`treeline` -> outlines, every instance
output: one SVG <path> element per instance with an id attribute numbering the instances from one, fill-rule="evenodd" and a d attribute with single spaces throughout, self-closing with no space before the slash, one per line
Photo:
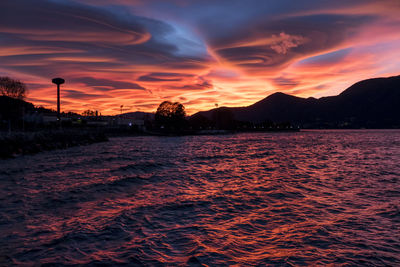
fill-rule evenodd
<path id="1" fill-rule="evenodd" d="M 210 118 L 198 113 L 187 118 L 184 106 L 178 102 L 173 103 L 169 101 L 163 101 L 157 109 L 155 116 L 155 121 L 147 128 L 161 133 L 192 134 L 200 133 L 203 131 L 217 130 L 234 131 L 293 131 L 299 129 L 288 122 L 275 122 L 268 120 L 257 123 L 246 121 L 240 121 L 235 119 L 234 115 L 230 109 L 221 107 L 221 108 L 214 109 Z"/>
<path id="2" fill-rule="evenodd" d="M 39 116 L 44 114 L 51 115 L 55 116 L 57 112 L 53 110 L 42 107 L 35 107 L 32 103 L 24 101 L 24 100 L 3 95 L 0 95 L 0 131 L 5 131 L 34 130 L 38 128 L 43 128 L 43 125 L 38 125 L 37 121 L 34 120 L 35 116 Z M 80 115 L 72 112 L 65 113 L 63 112 L 61 117 L 76 117 Z M 51 128 L 52 125 L 47 125 L 47 128 Z M 55 122 L 54 127 L 58 126 Z"/>
<path id="3" fill-rule="evenodd" d="M 270 120 L 266 120 L 262 122 L 257 122 L 243 121 L 237 120 L 230 109 L 221 107 L 213 110 L 210 118 L 198 113 L 192 116 L 188 119 L 189 125 L 192 129 L 196 130 L 215 129 L 220 130 L 243 131 L 270 131 L 293 130 L 298 128 L 294 126 L 289 122 L 274 122 Z"/>
<path id="4" fill-rule="evenodd" d="M 139 124 L 135 124 L 135 119 L 131 119 L 123 114 L 115 116 L 101 116 L 101 112 L 89 110 L 84 111 L 82 115 L 70 112 L 61 114 L 61 121 L 56 118 L 56 111 L 40 107 L 36 107 L 31 103 L 24 101 L 27 92 L 27 88 L 22 82 L 5 77 L 0 77 L 0 131 L 11 131 L 29 130 L 57 129 L 61 126 L 67 128 L 80 127 L 97 128 L 118 134 L 122 131 L 129 133 L 151 133 L 184 134 L 194 134 L 204 131 L 216 130 L 235 131 L 262 131 L 291 130 L 296 129 L 288 122 L 274 122 L 269 120 L 265 120 L 260 123 L 256 123 L 243 120 L 238 120 L 230 108 L 222 107 L 213 110 L 205 117 L 201 112 L 189 117 L 186 114 L 185 108 L 181 103 L 177 102 L 164 101 L 158 107 L 154 115 L 154 119 L 143 119 Z"/>
<path id="5" fill-rule="evenodd" d="M 55 115 L 56 111 L 42 107 L 36 107 L 31 103 L 24 101 L 28 92 L 27 87 L 24 83 L 16 79 L 13 79 L 9 77 L 0 77 L 0 131 L 8 131 L 31 130 L 37 128 L 38 124 L 34 117 L 44 114 Z M 61 114 L 66 117 L 78 115 L 70 112 Z"/>

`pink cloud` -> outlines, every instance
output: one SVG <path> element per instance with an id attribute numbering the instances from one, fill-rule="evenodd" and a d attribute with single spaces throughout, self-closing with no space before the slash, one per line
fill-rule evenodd
<path id="1" fill-rule="evenodd" d="M 306 38 L 302 37 L 303 36 L 290 35 L 283 32 L 281 32 L 278 36 L 276 35 L 272 35 L 273 42 L 270 46 L 271 49 L 280 54 L 286 54 L 289 50 L 289 49 L 297 47 L 302 44 L 306 42 Z"/>

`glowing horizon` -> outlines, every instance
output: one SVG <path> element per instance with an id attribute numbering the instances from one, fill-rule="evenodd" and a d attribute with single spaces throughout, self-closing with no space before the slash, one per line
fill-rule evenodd
<path id="1" fill-rule="evenodd" d="M 354 0 L 343 3 L 313 0 L 306 3 L 294 3 L 288 0 L 267 2 L 259 0 L 245 1 L 188 1 L 137 0 L 133 1 L 55 0 L 18 0 L 0 3 L 0 48 L 0 76 L 8 76 L 26 83 L 29 89 L 27 100 L 37 105 L 55 109 L 56 105 L 56 90 L 50 79 L 60 76 L 67 81 L 62 87 L 62 111 L 81 112 L 88 109 L 98 110 L 105 115 L 119 114 L 120 105 L 124 105 L 125 112 L 139 111 L 154 112 L 159 104 L 165 100 L 182 102 L 189 114 L 202 110 L 214 109 L 216 102 L 220 106 L 248 106 L 275 92 L 280 92 L 303 97 L 318 97 L 336 95 L 357 81 L 370 78 L 400 75 L 400 2 L 395 0 L 375 1 L 364 1 Z"/>

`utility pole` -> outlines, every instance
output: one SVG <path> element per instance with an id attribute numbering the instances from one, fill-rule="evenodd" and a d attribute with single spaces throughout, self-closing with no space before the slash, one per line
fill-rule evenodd
<path id="1" fill-rule="evenodd" d="M 60 85 L 65 83 L 65 80 L 61 78 L 54 78 L 53 80 L 52 78 L 52 83 L 56 84 L 57 86 L 57 119 L 59 123 L 60 128 L 61 128 L 61 124 L 60 109 Z"/>

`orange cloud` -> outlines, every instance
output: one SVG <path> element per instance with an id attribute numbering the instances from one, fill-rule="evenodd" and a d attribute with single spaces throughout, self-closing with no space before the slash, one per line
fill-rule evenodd
<path id="1" fill-rule="evenodd" d="M 62 110 L 80 112 L 88 108 L 98 110 L 105 114 L 119 113 L 120 104 L 130 111 L 139 110 L 153 112 L 163 100 L 181 101 L 185 106 L 189 114 L 214 107 L 216 103 L 220 106 L 242 106 L 249 105 L 277 91 L 305 97 L 319 97 L 337 94 L 355 82 L 367 78 L 399 74 L 400 36 L 399 1 L 353 1 L 324 3 L 312 0 L 307 4 L 286 6 L 282 3 L 269 3 L 251 0 L 252 4 L 238 3 L 234 5 L 228 1 L 193 1 L 183 3 L 179 1 L 131 1 L 119 0 L 117 7 L 107 0 L 53 1 L 43 0 L 33 4 L 28 0 L 0 2 L 0 16 L 2 20 L 0 27 L 0 75 L 8 75 L 28 83 L 29 90 L 28 101 L 54 109 L 56 102 L 56 90 L 50 79 L 59 75 L 67 80 L 62 87 Z"/>

